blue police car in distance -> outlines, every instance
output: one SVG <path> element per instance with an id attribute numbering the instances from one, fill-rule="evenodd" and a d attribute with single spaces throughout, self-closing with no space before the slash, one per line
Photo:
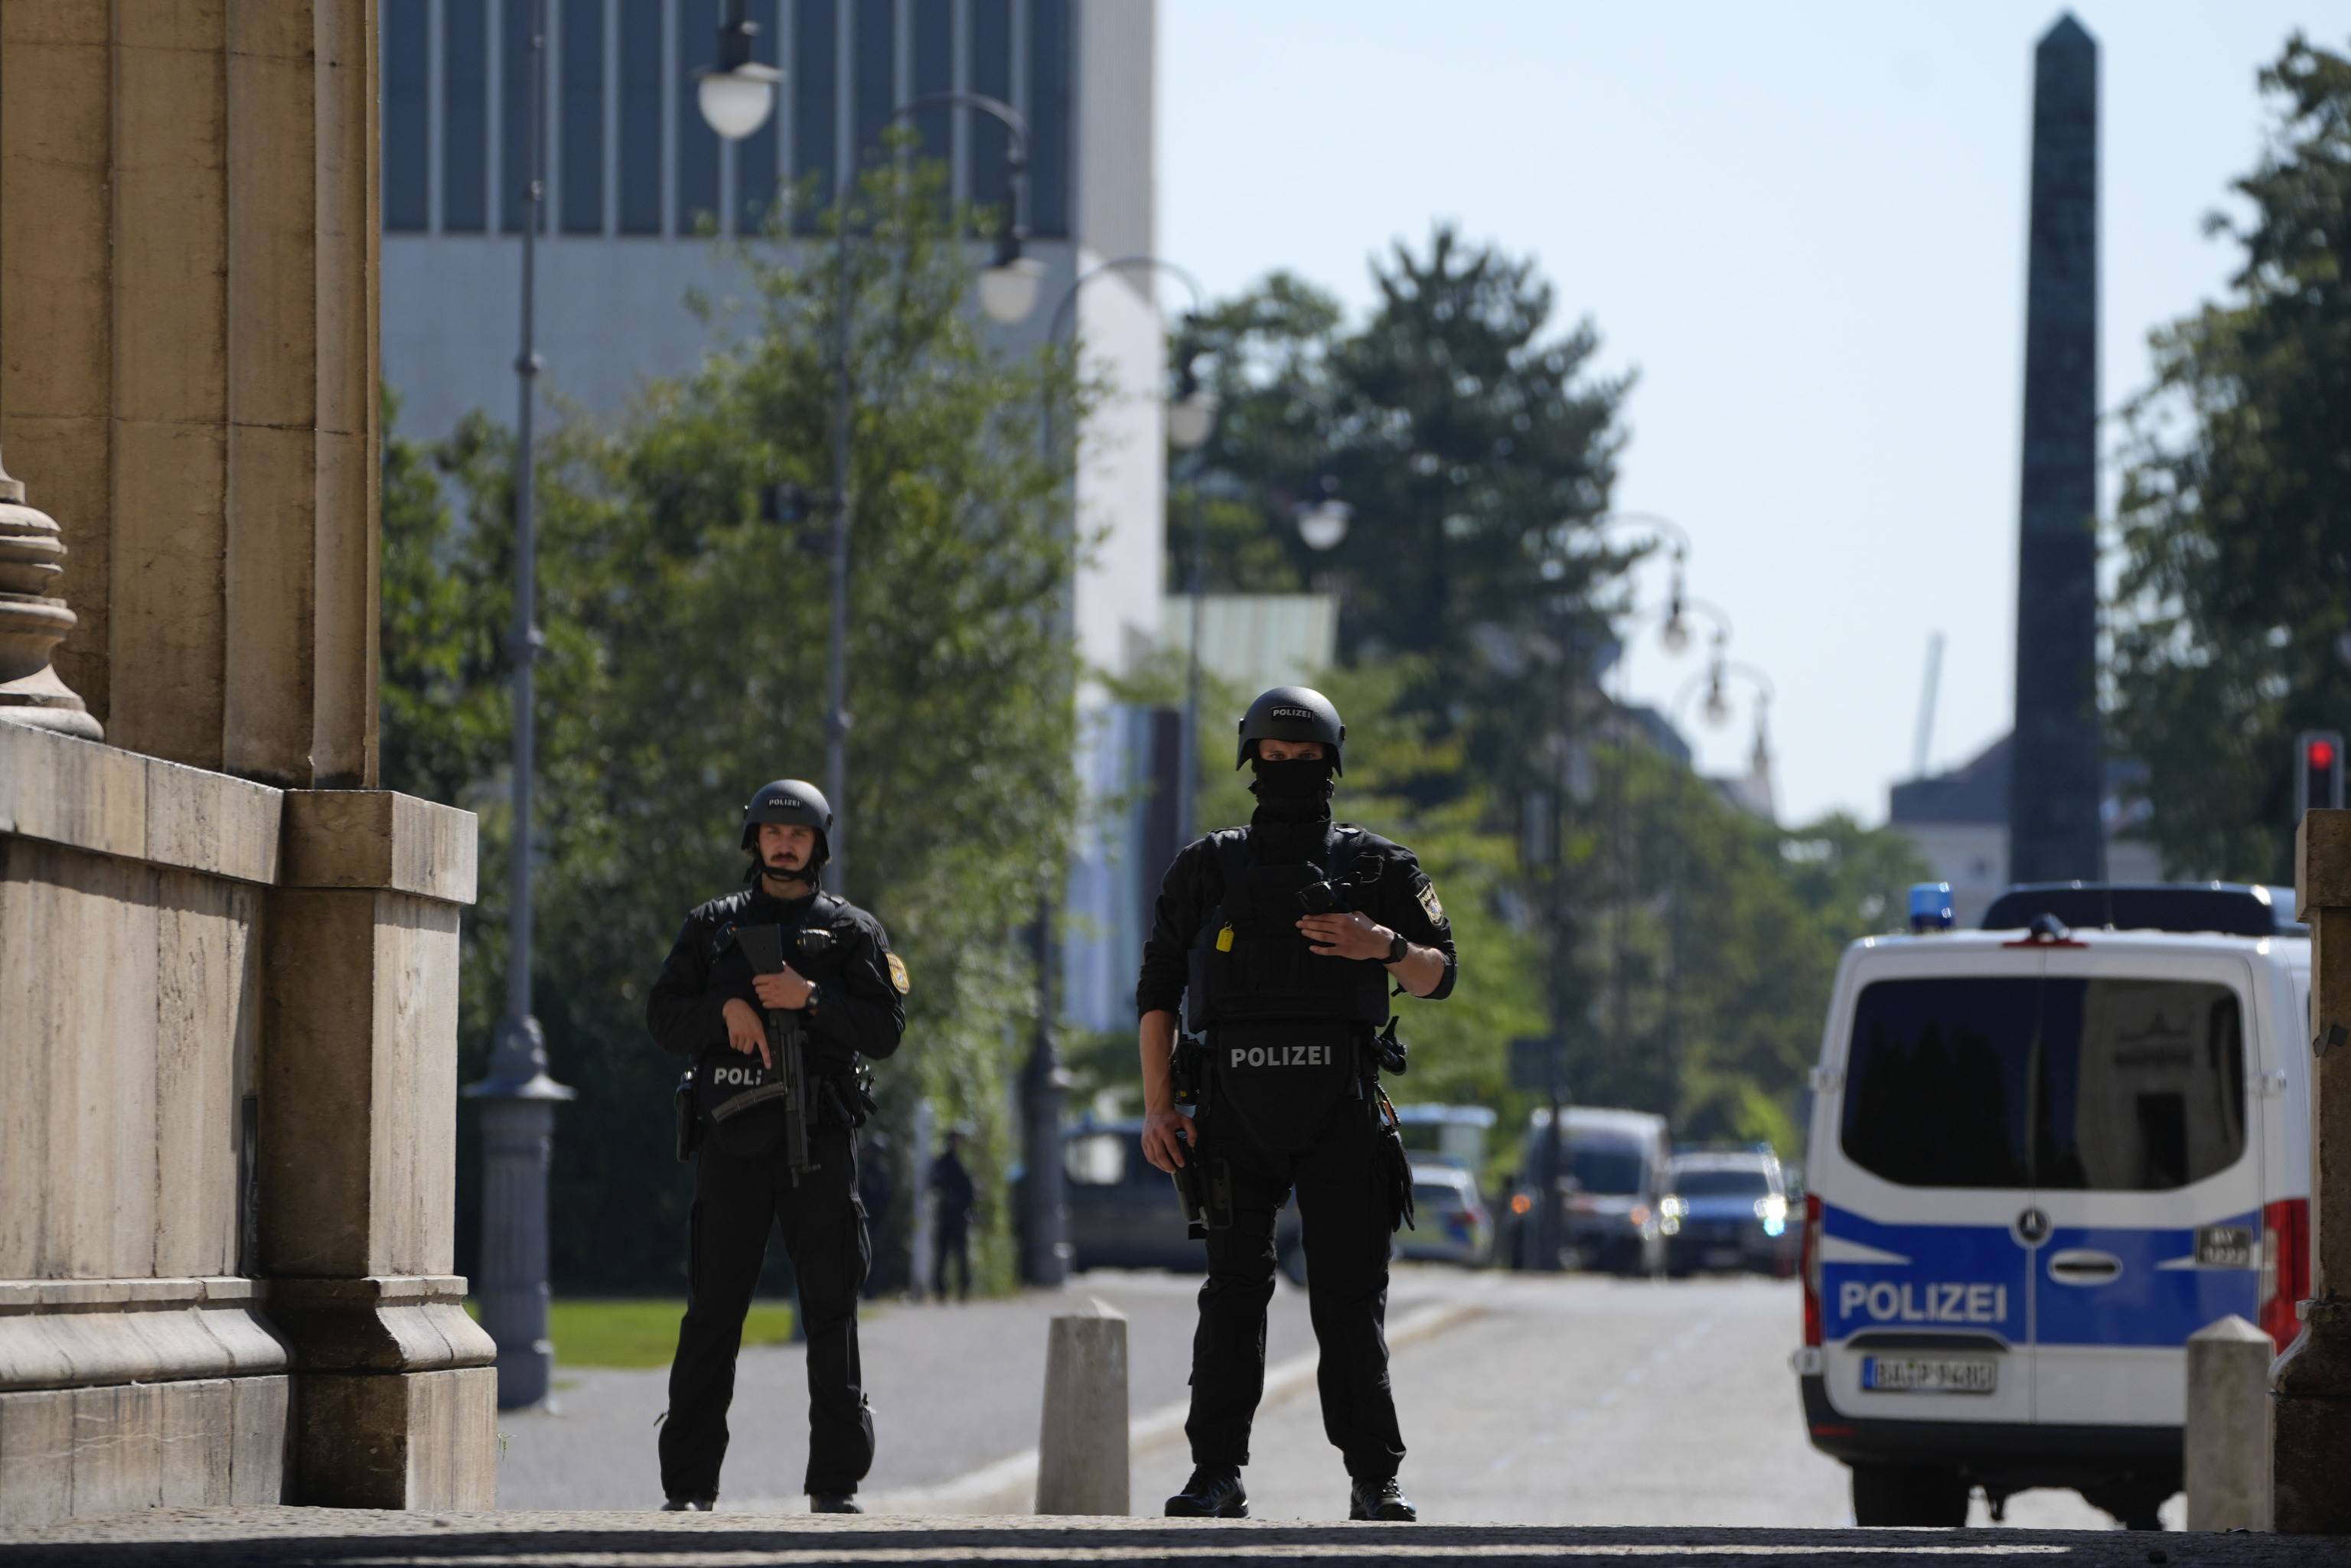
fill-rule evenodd
<path id="1" fill-rule="evenodd" d="M 2309 1280 L 2309 940 L 2290 915 L 2291 891 L 2234 885 L 2070 885 L 2013 887 L 1991 906 L 1982 932 L 1949 932 L 1948 892 L 1929 887 L 1912 936 L 1862 939 L 1843 956 L 1817 1070 L 1803 1224 L 1804 1343 L 1793 1358 L 1812 1442 L 1851 1467 L 1855 1520 L 1865 1525 L 1960 1525 L 1978 1486 L 1996 1509 L 2028 1487 L 2070 1487 L 2132 1528 L 2158 1528 L 2157 1508 L 2181 1485 L 2185 1340 L 2220 1317 L 2243 1315 L 2287 1344 Z"/>

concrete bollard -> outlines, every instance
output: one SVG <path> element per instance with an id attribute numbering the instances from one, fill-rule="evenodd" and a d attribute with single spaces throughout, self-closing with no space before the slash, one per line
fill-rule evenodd
<path id="1" fill-rule="evenodd" d="M 1040 1514 L 1125 1516 L 1130 1509 L 1127 1322 L 1122 1313 L 1098 1300 L 1091 1300 L 1074 1314 L 1055 1317 L 1050 1322 L 1040 1437 L 1036 1511 Z"/>
<path id="2" fill-rule="evenodd" d="M 2275 1348 L 2270 1335 L 2241 1316 L 2231 1314 L 2199 1330 L 2187 1340 L 2184 1469 L 2188 1530 L 2195 1531 L 2267 1531 L 2271 1529 L 2271 1404 L 2267 1380 Z"/>

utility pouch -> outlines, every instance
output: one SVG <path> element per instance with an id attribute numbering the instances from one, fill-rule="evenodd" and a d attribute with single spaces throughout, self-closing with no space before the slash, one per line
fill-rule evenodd
<path id="1" fill-rule="evenodd" d="M 699 1123 L 695 1100 L 695 1075 L 690 1068 L 682 1077 L 674 1092 L 674 1109 L 675 1127 L 675 1157 L 680 1162 L 689 1161 L 696 1151 L 699 1142 Z"/>
<path id="2" fill-rule="evenodd" d="M 1384 1091 L 1374 1086 L 1374 1100 L 1372 1113 L 1381 1144 L 1381 1164 L 1389 1189 L 1392 1231 L 1400 1228 L 1416 1228 L 1413 1173 L 1401 1136 L 1396 1111 Z"/>
<path id="3" fill-rule="evenodd" d="M 1399 1019 L 1393 1013 L 1373 1042 L 1374 1051 L 1378 1068 L 1396 1076 L 1403 1076 L 1407 1071 L 1407 1046 L 1395 1036 Z"/>

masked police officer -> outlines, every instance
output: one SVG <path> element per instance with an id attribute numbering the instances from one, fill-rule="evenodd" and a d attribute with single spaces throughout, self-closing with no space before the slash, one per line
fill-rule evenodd
<path id="1" fill-rule="evenodd" d="M 770 1226 L 778 1219 L 798 1281 L 810 1406 L 810 1447 L 804 1484 L 815 1512 L 862 1512 L 853 1497 L 873 1458 L 873 1427 L 862 1381 L 854 1310 L 872 1258 L 857 1183 L 854 1131 L 871 1107 L 857 1061 L 890 1057 L 904 1032 L 907 972 L 872 915 L 817 888 L 832 817 L 823 795 L 807 783 L 786 779 L 764 786 L 745 809 L 742 845 L 751 855 L 744 889 L 697 907 L 687 917 L 648 1002 L 648 1023 L 661 1048 L 693 1061 L 691 1137 L 699 1161 L 689 1234 L 689 1290 L 658 1448 L 667 1510 L 710 1510 L 717 1493 L 742 1325 L 762 1265 Z M 798 1030 L 804 1069 L 803 1104 L 784 1092 L 773 1018 Z M 778 972 L 761 954 L 785 956 Z"/>
<path id="2" fill-rule="evenodd" d="M 1394 1155 L 1378 1109 L 1374 1031 L 1389 1016 L 1390 980 L 1419 998 L 1444 998 L 1456 983 L 1455 950 L 1438 897 L 1410 851 L 1355 826 L 1332 822 L 1330 801 L 1346 731 L 1334 706 L 1317 691 L 1281 686 L 1259 696 L 1240 724 L 1237 766 L 1253 764 L 1258 803 L 1249 827 L 1215 832 L 1183 850 L 1165 878 L 1137 991 L 1146 1112 L 1143 1151 L 1163 1171 L 1196 1164 L 1207 1192 L 1207 1279 L 1200 1292 L 1187 1431 L 1196 1469 L 1185 1490 L 1166 1501 L 1169 1516 L 1247 1517 L 1240 1472 L 1263 1384 L 1266 1310 L 1275 1284 L 1275 1215 L 1294 1190 L 1300 1206 L 1324 1426 L 1351 1478 L 1351 1519 L 1416 1520 L 1395 1478 L 1405 1452 L 1388 1378 L 1384 1328 L 1391 1234 L 1398 1220 Z M 1180 999 L 1189 1030 L 1204 1032 L 1206 1070 L 1195 1117 L 1177 1110 L 1171 1071 Z"/>

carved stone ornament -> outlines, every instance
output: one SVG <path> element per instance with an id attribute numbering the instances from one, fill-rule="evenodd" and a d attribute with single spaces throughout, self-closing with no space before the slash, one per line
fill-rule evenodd
<path id="1" fill-rule="evenodd" d="M 104 737 L 100 725 L 88 713 L 84 702 L 61 681 L 51 665 L 52 650 L 74 626 L 77 619 L 63 599 L 53 595 L 67 553 L 55 520 L 25 504 L 26 486 L 0 467 L 0 721 L 30 725 L 95 741 Z"/>

